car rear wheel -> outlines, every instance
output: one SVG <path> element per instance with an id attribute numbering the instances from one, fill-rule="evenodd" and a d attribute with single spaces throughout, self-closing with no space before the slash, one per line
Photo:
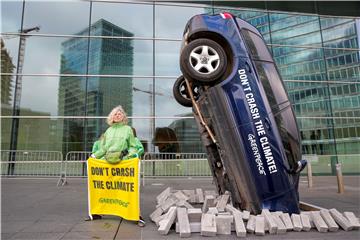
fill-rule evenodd
<path id="1" fill-rule="evenodd" d="M 180 60 L 180 66 L 181 70 L 186 78 L 204 84 L 211 84 L 216 82 L 221 79 L 224 75 L 226 71 L 227 65 L 227 61 L 226 54 L 224 50 L 219 44 L 212 40 L 203 38 L 202 38 L 191 41 L 188 45 L 187 44 L 184 48 L 181 53 Z"/>
<path id="2" fill-rule="evenodd" d="M 186 85 L 186 82 L 184 76 L 181 75 L 175 82 L 173 88 L 173 94 L 176 101 L 183 106 L 188 107 L 192 107 L 192 101 Z M 192 84 L 192 92 L 195 100 L 197 100 L 199 97 L 199 86 L 193 83 Z"/>

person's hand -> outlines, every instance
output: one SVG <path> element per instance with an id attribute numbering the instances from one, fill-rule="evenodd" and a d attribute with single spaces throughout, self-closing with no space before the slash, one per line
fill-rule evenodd
<path id="1" fill-rule="evenodd" d="M 129 156 L 130 160 L 132 158 L 139 158 L 139 155 L 136 153 L 134 153 Z"/>
<path id="2" fill-rule="evenodd" d="M 91 158 L 95 158 L 96 160 L 96 156 L 93 154 L 90 155 Z"/>

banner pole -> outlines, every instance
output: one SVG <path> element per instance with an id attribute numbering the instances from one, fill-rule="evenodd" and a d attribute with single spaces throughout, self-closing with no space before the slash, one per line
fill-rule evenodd
<path id="1" fill-rule="evenodd" d="M 88 164 L 89 158 L 86 163 L 87 175 L 87 184 L 88 190 L 87 188 L 88 192 L 88 214 L 90 219 L 93 220 L 93 219 L 90 209 L 91 209 L 90 206 L 90 190 L 89 177 L 89 173 Z"/>

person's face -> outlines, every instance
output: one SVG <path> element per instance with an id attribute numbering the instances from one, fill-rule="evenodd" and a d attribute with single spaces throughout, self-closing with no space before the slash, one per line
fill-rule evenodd
<path id="1" fill-rule="evenodd" d="M 114 116 L 113 121 L 116 123 L 121 121 L 123 116 L 121 112 L 117 112 Z"/>

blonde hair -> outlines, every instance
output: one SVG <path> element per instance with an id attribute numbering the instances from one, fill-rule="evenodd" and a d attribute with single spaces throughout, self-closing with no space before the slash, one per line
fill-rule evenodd
<path id="1" fill-rule="evenodd" d="M 121 105 L 120 105 L 116 107 L 112 109 L 112 110 L 109 114 L 107 118 L 107 124 L 111 126 L 112 124 L 113 126 L 114 120 L 114 115 L 119 112 L 122 114 L 122 119 L 121 117 L 120 123 L 124 124 L 128 124 L 128 119 L 126 114 Z"/>

